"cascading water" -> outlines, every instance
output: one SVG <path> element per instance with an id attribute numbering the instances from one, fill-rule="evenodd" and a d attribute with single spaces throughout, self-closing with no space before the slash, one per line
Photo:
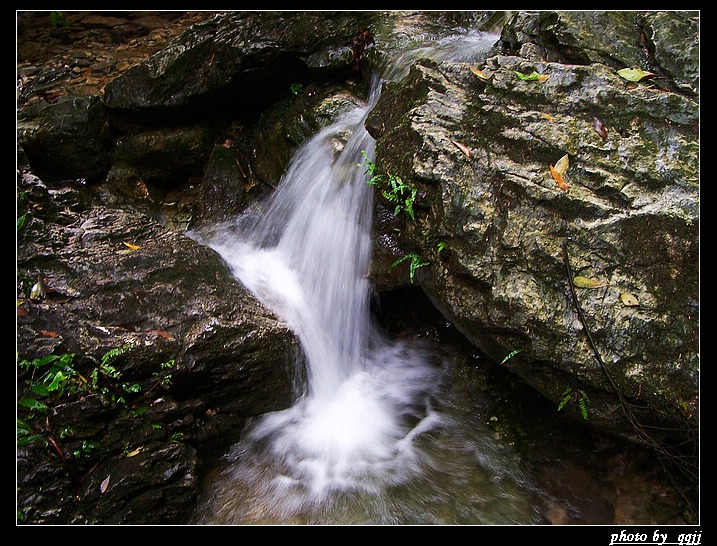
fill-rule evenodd
<path id="1" fill-rule="evenodd" d="M 362 125 L 379 93 L 380 82 L 377 77 L 368 103 L 344 115 L 299 148 L 278 189 L 257 213 L 213 229 L 210 235 L 193 235 L 222 255 L 239 280 L 294 330 L 304 351 L 300 366 L 306 365 L 306 383 L 292 408 L 262 416 L 248 426 L 195 518 L 198 524 L 385 524 L 462 523 L 475 524 L 538 523 L 540 493 L 525 479 L 517 458 L 476 413 L 465 413 L 457 400 L 466 395 L 464 391 L 443 388 L 447 364 L 434 347 L 388 340 L 371 317 L 372 288 L 366 279 L 371 257 L 372 187 L 367 184 L 362 151 L 373 157 L 374 142 Z M 471 36 L 471 42 L 453 40 L 421 50 L 421 56 L 466 54 L 479 58 L 495 40 L 494 36 Z M 336 146 L 337 135 L 351 134 L 340 151 Z M 394 69 L 404 69 L 410 53 Z"/>

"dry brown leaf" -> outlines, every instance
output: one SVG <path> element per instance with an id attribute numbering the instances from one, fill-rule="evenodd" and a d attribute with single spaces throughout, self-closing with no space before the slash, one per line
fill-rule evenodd
<path id="1" fill-rule="evenodd" d="M 127 457 L 133 457 L 140 453 L 142 451 L 143 447 L 144 446 L 141 446 L 136 449 L 126 454 Z"/>
<path id="2" fill-rule="evenodd" d="M 469 158 L 472 158 L 472 153 L 469 147 L 468 147 L 462 143 L 452 140 L 451 139 L 451 143 L 452 143 L 462 152 Z"/>
<path id="3" fill-rule="evenodd" d="M 594 118 L 593 122 L 593 126 L 596 132 L 600 135 L 603 140 L 607 139 L 608 134 L 606 129 L 604 125 L 600 119 L 596 118 Z"/>
<path id="4" fill-rule="evenodd" d="M 161 330 L 155 329 L 151 330 L 149 330 L 149 333 L 152 333 L 160 336 L 166 339 L 173 340 L 174 340 L 174 336 L 171 334 L 167 332 Z"/>
<path id="5" fill-rule="evenodd" d="M 561 189 L 566 192 L 568 192 L 569 188 L 567 184 L 564 180 L 561 174 L 551 165 L 549 165 L 550 171 L 553 178 Z"/>
<path id="6" fill-rule="evenodd" d="M 470 67 L 471 72 L 483 79 L 488 79 L 488 77 L 480 70 L 474 67 Z"/>
<path id="7" fill-rule="evenodd" d="M 43 330 L 38 330 L 36 331 L 44 336 L 52 338 L 58 338 L 59 334 L 55 332 Z"/>

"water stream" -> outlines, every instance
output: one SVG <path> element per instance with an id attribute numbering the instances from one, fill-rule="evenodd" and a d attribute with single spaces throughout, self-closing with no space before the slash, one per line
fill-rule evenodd
<path id="1" fill-rule="evenodd" d="M 200 524 L 542 524 L 550 510 L 559 507 L 566 523 L 578 521 L 576 499 L 557 498 L 507 439 L 488 426 L 494 401 L 468 367 L 456 365 L 456 352 L 426 340 L 391 340 L 372 315 L 373 290 L 367 278 L 371 257 L 372 187 L 367 184 L 362 152 L 373 158 L 374 142 L 362 124 L 378 96 L 381 81 L 376 77 L 368 103 L 344 115 L 306 142 L 297 152 L 273 196 L 256 209 L 195 238 L 219 252 L 245 286 L 294 330 L 304 352 L 297 363 L 302 378 L 293 407 L 264 415 L 250 423 L 210 481 L 194 522 Z M 452 39 L 421 50 L 420 54 L 479 59 L 495 40 L 495 36 L 470 36 L 469 41 Z M 391 70 L 401 70 L 416 52 L 409 52 Z M 338 136 L 350 135 L 339 152 L 335 144 Z M 588 477 L 582 490 L 591 490 Z"/>

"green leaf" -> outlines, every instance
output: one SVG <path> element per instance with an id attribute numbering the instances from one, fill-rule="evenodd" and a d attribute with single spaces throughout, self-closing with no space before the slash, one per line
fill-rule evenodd
<path id="1" fill-rule="evenodd" d="M 625 69 L 618 70 L 617 73 L 619 75 L 623 78 L 628 81 L 634 82 L 638 82 L 644 79 L 649 78 L 655 77 L 655 74 L 648 72 L 638 68 L 623 68 Z"/>
<path id="2" fill-rule="evenodd" d="M 534 71 L 530 74 L 526 75 L 518 71 L 513 71 L 521 80 L 528 81 L 544 81 L 547 79 L 547 75 L 542 75 Z"/>
<path id="3" fill-rule="evenodd" d="M 50 392 L 48 388 L 44 385 L 40 384 L 36 384 L 31 387 L 32 392 L 40 396 L 49 396 Z"/>
<path id="4" fill-rule="evenodd" d="M 24 214 L 17 218 L 17 232 L 19 233 L 20 229 L 21 230 L 25 223 L 27 215 L 27 213 Z"/>
<path id="5" fill-rule="evenodd" d="M 43 411 L 47 409 L 47 406 L 43 403 L 39 401 L 32 399 L 27 398 L 23 398 L 18 401 L 18 404 L 29 408 L 35 410 Z"/>
<path id="6" fill-rule="evenodd" d="M 523 351 L 523 349 L 516 349 L 512 351 L 501 361 L 500 365 L 502 365 L 512 358 L 517 354 Z"/>

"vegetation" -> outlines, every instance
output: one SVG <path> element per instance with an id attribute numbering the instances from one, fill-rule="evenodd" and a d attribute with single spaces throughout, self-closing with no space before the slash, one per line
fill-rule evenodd
<path id="1" fill-rule="evenodd" d="M 52 27 L 54 29 L 60 26 L 65 27 L 69 26 L 69 22 L 64 14 L 60 11 L 51 11 L 49 16 Z"/>
<path id="2" fill-rule="evenodd" d="M 571 400 L 578 405 L 581 414 L 584 420 L 589 420 L 588 411 L 587 407 L 589 402 L 589 398 L 584 390 L 567 387 L 562 395 L 562 398 L 558 406 L 558 411 L 561 411 Z"/>
<path id="3" fill-rule="evenodd" d="M 391 174 L 383 175 L 376 173 L 376 164 L 372 162 L 365 151 L 361 151 L 364 158 L 364 164 L 359 166 L 364 166 L 366 169 L 365 174 L 370 174 L 371 178 L 366 183 L 370 185 L 375 186 L 382 192 L 383 197 L 390 202 L 395 204 L 394 215 L 398 216 L 402 212 L 412 219 L 415 219 L 413 205 L 417 195 L 417 189 L 409 184 L 404 183 L 400 177 Z"/>
<path id="4" fill-rule="evenodd" d="M 25 410 L 25 419 L 17 418 L 17 445 L 21 447 L 35 441 L 44 441 L 51 444 L 64 457 L 56 442 L 50 435 L 37 432 L 31 425 L 34 420 L 40 416 L 48 415 L 56 404 L 79 400 L 89 394 L 101 394 L 113 403 L 126 405 L 128 395 L 137 395 L 143 391 L 139 384 L 122 381 L 122 374 L 114 364 L 117 358 L 131 350 L 133 345 L 125 345 L 106 352 L 97 364 L 86 374 L 79 372 L 75 354 L 52 354 L 31 360 L 19 360 L 18 367 L 28 375 L 20 384 L 23 388 L 17 404 Z M 174 359 L 160 364 L 160 371 L 153 374 L 154 382 L 147 392 L 159 385 L 166 387 L 171 383 L 171 370 L 174 366 Z M 83 439 L 71 453 L 75 459 L 87 458 L 96 452 L 98 446 L 89 440 Z M 59 431 L 60 438 L 71 437 L 74 433 L 68 426 Z M 133 414 L 138 417 L 144 414 L 146 408 L 133 409 Z"/>
<path id="5" fill-rule="evenodd" d="M 369 158 L 367 152 L 361 151 L 365 162 L 356 166 L 365 168 L 365 174 L 371 175 L 366 183 L 379 189 L 385 199 L 395 205 L 394 215 L 398 216 L 401 212 L 413 220 L 415 216 L 413 205 L 417 194 L 417 189 L 409 184 L 404 183 L 400 177 L 391 174 L 383 175 L 378 173 L 375 163 Z M 414 282 L 415 271 L 419 268 L 427 265 L 431 262 L 424 261 L 421 255 L 412 252 L 396 260 L 390 267 L 389 271 L 405 261 L 410 259 L 409 272 L 410 283 Z M 442 242 L 439 246 L 439 252 L 446 246 Z"/>
<path id="6" fill-rule="evenodd" d="M 410 260 L 409 270 L 409 274 L 410 282 L 413 283 L 415 271 L 419 268 L 424 266 L 429 265 L 430 262 L 422 261 L 422 257 L 418 254 L 414 253 L 410 253 L 400 258 L 394 262 L 389 269 L 389 271 L 398 265 L 406 260 Z"/>

